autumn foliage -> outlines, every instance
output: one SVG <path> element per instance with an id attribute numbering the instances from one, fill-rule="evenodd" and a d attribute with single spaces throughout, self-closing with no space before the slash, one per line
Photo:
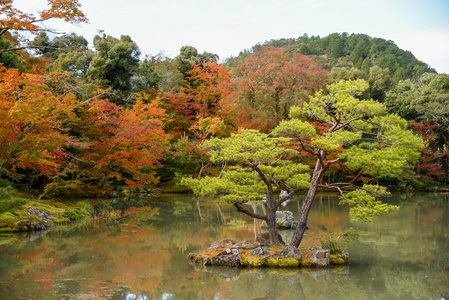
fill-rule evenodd
<path id="1" fill-rule="evenodd" d="M 0 127 L 0 168 L 6 169 L 12 179 L 20 179 L 24 169 L 32 171 L 33 177 L 65 175 L 70 174 L 70 178 L 80 180 L 100 180 L 102 187 L 106 187 L 108 178 L 114 178 L 134 187 L 158 182 L 152 171 L 159 166 L 161 156 L 167 149 L 167 144 L 170 136 L 163 131 L 163 120 L 165 113 L 155 100 L 148 100 L 149 96 L 143 93 L 138 96 L 134 105 L 129 110 L 118 106 L 105 99 L 94 97 L 81 103 L 65 84 L 67 75 L 63 73 L 51 73 L 44 76 L 33 74 L 20 74 L 18 70 L 1 67 L 0 72 L 0 116 L 2 120 Z"/>
<path id="2" fill-rule="evenodd" d="M 190 71 L 187 72 L 183 85 L 179 91 L 173 90 L 163 96 L 163 105 L 170 117 L 166 128 L 171 131 L 176 135 L 185 134 L 191 134 L 195 135 L 195 131 L 204 129 L 204 120 L 207 119 L 207 122 L 214 124 L 214 133 L 220 133 L 216 124 L 223 124 L 221 134 L 228 134 L 232 129 L 231 122 L 228 118 L 228 112 L 224 100 L 230 93 L 230 79 L 231 75 L 224 66 L 220 66 L 215 62 L 207 62 L 201 65 L 193 65 Z"/>
<path id="3" fill-rule="evenodd" d="M 9 179 L 30 183 L 40 181 L 40 188 L 51 185 L 64 186 L 94 185 L 104 188 L 112 184 L 140 187 L 158 183 L 159 179 L 172 180 L 176 173 L 201 178 L 206 170 L 213 173 L 207 152 L 202 146 L 210 137 L 226 138 L 247 128 L 269 133 L 284 120 L 288 120 L 291 107 L 305 107 L 310 103 L 312 96 L 325 85 L 328 73 L 309 56 L 291 50 L 260 45 L 225 64 L 218 64 L 216 55 L 209 53 L 199 54 L 195 48 L 190 46 L 183 47 L 179 56 L 173 59 L 158 57 L 140 62 L 138 45 L 128 36 L 122 36 L 120 40 L 104 34 L 95 38 L 96 49 L 88 49 L 86 40 L 74 34 L 51 41 L 46 33 L 58 33 L 48 26 L 48 21 L 57 19 L 73 24 L 89 22 L 82 10 L 79 0 L 48 0 L 46 5 L 38 14 L 27 13 L 15 8 L 13 0 L 5 0 L 0 3 L 0 125 L 0 171 Z M 437 178 L 447 174 L 447 159 L 446 142 L 434 140 L 433 134 L 440 129 L 426 123 L 419 123 L 416 128 L 434 147 L 425 149 L 416 170 L 426 180 L 442 181 Z M 323 175 L 328 180 L 348 175 L 348 170 L 336 165 Z M 321 122 L 310 120 L 319 134 L 329 130 L 329 126 Z M 306 151 L 299 151 L 305 163 L 313 166 L 313 155 Z M 64 58 L 64 64 L 72 66 L 69 73 L 55 72 L 61 68 L 61 52 Z M 118 71 L 129 58 L 133 62 L 126 65 L 126 72 Z M 341 154 L 338 150 L 327 159 L 334 159 Z M 106 71 L 112 75 L 105 80 L 101 75 Z M 27 51 L 31 48 L 37 48 L 38 52 Z M 116 85 L 110 80 L 118 80 Z"/>
<path id="4" fill-rule="evenodd" d="M 88 163 L 88 174 L 102 180 L 101 186 L 105 189 L 108 178 L 114 178 L 118 180 L 125 180 L 126 184 L 134 187 L 157 183 L 157 179 L 151 172 L 160 165 L 160 159 L 167 150 L 167 146 L 170 136 L 163 131 L 163 120 L 165 113 L 163 109 L 159 108 L 156 100 L 144 103 L 146 95 L 141 93 L 132 109 L 124 109 L 109 101 L 95 98 L 85 106 L 85 124 L 83 124 L 82 134 L 88 145 L 80 154 Z"/>
<path id="5" fill-rule="evenodd" d="M 50 31 L 47 27 L 43 25 L 43 22 L 53 19 L 60 19 L 70 23 L 76 23 L 87 22 L 88 20 L 84 13 L 80 9 L 80 4 L 78 0 L 48 0 L 48 8 L 41 11 L 38 16 L 31 14 L 24 13 L 13 6 L 13 0 L 2 0 L 0 4 L 0 14 L 3 18 L 0 21 L 0 37 L 9 31 L 28 31 L 32 33 L 35 33 L 43 31 Z"/>
<path id="6" fill-rule="evenodd" d="M 424 140 L 428 143 L 427 147 L 422 150 L 421 156 L 419 161 L 416 166 L 418 175 L 421 175 L 423 181 L 428 184 L 437 181 L 441 178 L 446 178 L 447 174 L 443 167 L 445 165 L 443 162 L 447 157 L 449 153 L 448 149 L 436 149 L 431 146 L 435 146 L 436 135 L 434 131 L 438 130 L 441 126 L 437 124 L 432 124 L 428 121 L 420 123 L 413 123 L 414 129 L 416 133 L 422 136 Z"/>
<path id="7" fill-rule="evenodd" d="M 288 116 L 289 108 L 294 105 L 299 105 L 315 92 L 322 88 L 323 82 L 327 77 L 327 73 L 310 57 L 297 53 L 292 53 L 273 47 L 264 47 L 249 55 L 236 70 L 235 77 L 232 81 L 232 91 L 227 98 L 227 102 L 239 127 L 268 131 L 278 124 L 280 120 Z"/>
<path id="8" fill-rule="evenodd" d="M 67 132 L 67 122 L 75 117 L 73 110 L 77 102 L 74 94 L 70 93 L 59 94 L 54 92 L 46 83 L 57 78 L 62 79 L 66 75 L 58 73 L 53 73 L 43 76 L 28 74 L 20 74 L 17 70 L 1 67 L 0 72 L 0 117 L 2 121 L 0 125 L 0 168 L 6 168 L 12 178 L 17 178 L 19 173 L 17 171 L 21 169 L 31 169 L 37 174 L 49 175 L 57 173 L 58 168 L 65 156 L 63 148 L 68 137 Z"/>

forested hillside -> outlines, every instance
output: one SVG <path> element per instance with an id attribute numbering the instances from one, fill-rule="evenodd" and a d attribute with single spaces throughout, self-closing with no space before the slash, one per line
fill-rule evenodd
<path id="1" fill-rule="evenodd" d="M 418 77 L 427 72 L 435 73 L 437 72 L 424 62 L 417 60 L 411 52 L 400 49 L 393 41 L 380 38 L 374 38 L 364 34 L 334 33 L 326 37 L 314 36 L 310 37 L 306 34 L 298 38 L 271 40 L 254 46 L 251 50 L 243 51 L 237 57 L 228 59 L 228 65 L 233 66 L 253 51 L 261 47 L 268 46 L 283 48 L 287 51 L 300 53 L 311 57 L 321 66 L 328 71 L 335 67 L 356 68 L 367 74 L 372 66 L 377 66 L 383 69 L 389 69 L 391 78 L 396 81 Z"/>
<path id="2" fill-rule="evenodd" d="M 269 134 L 284 120 L 290 120 L 292 107 L 305 107 L 314 96 L 329 92 L 327 86 L 345 80 L 363 87 L 350 96 L 365 101 L 375 101 L 386 107 L 389 113 L 403 117 L 407 128 L 412 128 L 428 142 L 420 160 L 411 160 L 406 168 L 391 176 L 357 175 L 354 180 L 381 182 L 406 189 L 432 189 L 446 184 L 448 173 L 448 125 L 449 75 L 437 73 L 423 62 L 418 61 L 410 52 L 399 49 L 393 42 L 360 34 L 333 34 L 323 38 L 305 35 L 299 38 L 273 40 L 255 46 L 220 64 L 217 55 L 207 52 L 199 53 L 195 47 L 183 46 L 176 57 L 142 55 L 138 45 L 126 34 L 116 38 L 101 31 L 91 42 L 76 34 L 56 35 L 43 24 L 54 17 L 73 23 L 86 22 L 86 18 L 79 8 L 78 0 L 56 1 L 39 15 L 26 14 L 14 8 L 11 1 L 3 1 L 0 7 L 0 93 L 2 123 L 0 127 L 0 179 L 3 186 L 20 183 L 27 185 L 43 196 L 71 194 L 84 188 L 97 187 L 103 190 L 130 188 L 148 188 L 163 183 L 171 187 L 184 176 L 200 178 L 207 174 L 217 174 L 219 168 L 213 164 L 207 150 L 202 145 L 212 137 L 225 138 L 246 128 Z M 325 179 L 348 179 L 354 170 L 342 164 L 326 170 Z M 311 146 L 309 154 L 299 151 L 290 158 L 311 165 L 310 155 L 315 146 Z M 321 134 L 330 124 L 316 119 L 311 122 Z M 363 143 L 366 149 L 382 149 L 381 144 Z M 329 99 L 325 110 L 331 115 L 335 108 Z M 341 149 L 332 147 L 337 156 Z"/>

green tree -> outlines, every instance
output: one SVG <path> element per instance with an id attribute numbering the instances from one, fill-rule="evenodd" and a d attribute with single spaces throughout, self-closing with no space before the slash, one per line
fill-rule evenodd
<path id="1" fill-rule="evenodd" d="M 330 53 L 331 57 L 336 58 L 338 58 L 344 56 L 344 40 L 341 38 L 336 38 L 334 42 L 331 44 L 330 49 Z"/>
<path id="2" fill-rule="evenodd" d="M 211 161 L 222 163 L 222 171 L 219 177 L 206 177 L 200 180 L 192 179 L 184 179 L 183 184 L 191 187 L 194 193 L 201 195 L 212 194 L 223 194 L 222 198 L 231 202 L 240 211 L 250 216 L 267 221 L 271 242 L 278 242 L 274 221 L 276 209 L 287 198 L 281 197 L 275 201 L 273 192 L 275 188 L 288 192 L 286 197 L 290 197 L 296 189 L 305 187 L 308 191 L 302 206 L 298 223 L 290 245 L 297 248 L 301 242 L 306 228 L 308 215 L 318 188 L 339 192 L 342 198 L 341 202 L 351 205 L 350 212 L 353 220 L 370 221 L 372 217 L 388 213 L 398 207 L 380 202 L 377 197 L 388 195 L 386 188 L 376 184 L 377 180 L 399 176 L 410 161 L 418 160 L 420 150 L 424 147 L 424 141 L 407 129 L 407 121 L 396 115 L 388 114 L 385 105 L 373 100 L 359 100 L 353 96 L 362 92 L 369 87 L 363 79 L 354 81 L 343 81 L 327 86 L 327 94 L 320 90 L 307 104 L 292 107 L 290 114 L 291 119 L 282 121 L 269 136 L 253 130 L 246 130 L 227 139 L 213 139 L 205 142 L 204 146 L 208 149 Z M 242 204 L 248 201 L 261 199 L 263 195 L 267 200 L 267 215 L 259 215 L 244 208 Z M 347 180 L 323 181 L 324 172 L 333 168 L 342 168 L 347 174 Z M 312 175 L 305 173 L 310 167 L 294 161 L 293 156 L 295 152 L 299 160 L 313 161 Z M 288 140 L 272 137 L 279 134 Z M 283 147 L 290 140 L 289 148 Z"/>
<path id="3" fill-rule="evenodd" d="M 132 87 L 135 92 L 145 92 L 149 90 L 158 91 L 159 86 L 163 79 L 163 74 L 159 70 L 158 66 L 160 65 L 161 60 L 161 56 L 146 56 L 142 62 L 140 62 L 138 67 L 134 73 L 134 75 L 131 79 Z"/>
<path id="4" fill-rule="evenodd" d="M 72 76 L 77 77 L 85 77 L 91 61 L 94 56 L 94 52 L 88 48 L 88 41 L 83 36 L 79 36 L 74 33 L 58 36 L 51 39 L 46 32 L 40 32 L 29 45 L 36 48 L 35 50 L 37 54 L 47 58 L 45 61 L 49 60 L 55 63 L 47 67 L 47 71 L 52 70 L 56 67 L 60 70 L 67 72 Z"/>
<path id="5" fill-rule="evenodd" d="M 442 168 L 446 176 L 439 176 L 441 182 L 446 182 L 449 171 L 448 153 L 449 143 L 449 105 L 449 74 L 442 74 L 426 73 L 414 81 L 408 80 L 400 81 L 396 87 L 386 94 L 386 104 L 390 110 L 397 113 L 407 119 L 422 122 L 429 122 L 431 130 L 426 130 L 422 131 L 424 137 L 431 140 L 430 145 L 432 154 L 428 154 L 434 156 L 436 161 Z"/>
<path id="6" fill-rule="evenodd" d="M 132 41 L 129 36 L 123 35 L 119 39 L 103 34 L 101 36 L 97 35 L 94 39 L 94 46 L 97 51 L 97 55 L 93 58 L 90 66 L 87 71 L 87 75 L 90 80 L 98 82 L 103 88 L 110 87 L 116 90 L 123 91 L 131 91 L 131 78 L 135 70 L 139 64 L 140 51 L 136 43 Z"/>
<path id="7" fill-rule="evenodd" d="M 20 54 L 16 51 L 6 51 L 8 52 L 4 52 L 0 53 L 0 63 L 4 65 L 5 67 L 10 68 L 16 68 L 22 70 L 20 71 L 25 71 L 25 67 L 22 60 L 20 58 Z M 11 39 L 0 36 L 0 49 L 11 49 L 16 47 L 17 45 L 17 41 L 11 40 Z"/>
<path id="8" fill-rule="evenodd" d="M 79 36 L 72 32 L 71 34 L 55 37 L 52 42 L 52 46 L 58 49 L 53 52 L 51 52 L 49 57 L 55 60 L 55 64 L 62 70 L 69 73 L 74 76 L 86 77 L 87 71 L 94 56 L 94 52 L 88 48 L 88 42 L 83 36 Z"/>
<path id="9" fill-rule="evenodd" d="M 205 142 L 203 147 L 209 150 L 210 161 L 221 164 L 222 170 L 219 177 L 205 177 L 199 180 L 186 177 L 182 179 L 181 183 L 191 188 L 196 195 L 222 194 L 221 199 L 230 202 L 240 211 L 254 218 L 266 221 L 270 239 L 272 243 L 280 243 L 276 222 L 276 209 L 293 195 L 294 190 L 308 185 L 310 177 L 307 173 L 309 166 L 286 159 L 292 151 L 282 147 L 290 139 L 272 137 L 254 130 L 244 130 L 239 134 L 232 134 L 228 139 L 212 139 Z M 262 200 L 265 197 L 267 202 L 267 215 L 262 215 L 249 210 L 242 205 L 247 202 Z M 274 194 L 275 190 L 285 190 L 286 194 L 277 198 Z"/>
<path id="10" fill-rule="evenodd" d="M 216 61 L 219 59 L 218 55 L 211 53 L 207 52 L 203 52 L 202 54 L 198 53 L 197 48 L 190 46 L 183 46 L 180 50 L 180 55 L 176 56 L 173 62 L 177 69 L 186 77 L 188 72 L 192 67 L 194 65 L 201 65 L 206 62 L 211 62 Z"/>
<path id="11" fill-rule="evenodd" d="M 414 81 L 408 80 L 400 81 L 397 86 L 388 93 L 386 99 L 386 104 L 391 112 L 395 112 L 407 119 L 421 121 L 429 121 L 447 128 L 449 127 L 449 109 L 447 105 L 449 98 L 449 74 L 443 74 L 426 73 Z"/>
<path id="12" fill-rule="evenodd" d="M 29 44 L 30 46 L 35 47 L 36 51 L 38 54 L 47 56 L 51 53 L 54 53 L 56 49 L 52 49 L 54 48 L 54 46 L 50 38 L 46 32 L 40 32 Z"/>
<path id="13" fill-rule="evenodd" d="M 340 192 L 342 199 L 341 203 L 345 203 L 351 206 L 350 212 L 353 220 L 369 221 L 374 216 L 387 213 L 397 207 L 380 202 L 376 196 L 387 195 L 386 189 L 376 184 L 379 179 L 395 177 L 401 174 L 410 161 L 416 161 L 419 157 L 419 152 L 425 145 L 424 141 L 407 129 L 407 121 L 394 114 L 388 114 L 385 105 L 373 100 L 359 100 L 355 96 L 368 88 L 368 84 L 361 79 L 353 81 L 343 81 L 327 86 L 327 93 L 320 91 L 301 107 L 292 107 L 290 114 L 291 120 L 282 121 L 272 134 L 290 137 L 297 142 L 297 150 L 314 158 L 315 162 L 309 188 L 301 209 L 298 224 L 290 245 L 298 247 L 301 242 L 306 228 L 308 215 L 318 188 Z M 324 172 L 332 168 L 343 168 L 347 173 L 348 181 L 322 181 Z"/>
<path id="14" fill-rule="evenodd" d="M 87 71 L 94 56 L 94 52 L 88 49 L 88 50 L 81 52 L 70 52 L 66 53 L 64 52 L 58 55 L 58 57 L 55 62 L 56 66 L 57 66 L 63 71 L 68 73 L 73 76 L 78 76 L 83 78 L 87 75 Z"/>
<path id="15" fill-rule="evenodd" d="M 389 69 L 383 69 L 377 66 L 370 67 L 368 78 L 369 87 L 365 93 L 367 96 L 367 98 L 372 98 L 380 102 L 384 102 L 387 91 L 389 90 L 392 84 L 391 77 L 390 79 Z"/>
<path id="16" fill-rule="evenodd" d="M 330 84 L 339 82 L 341 80 L 348 80 L 365 79 L 365 74 L 363 74 L 363 72 L 356 68 L 335 67 L 330 71 L 328 83 Z"/>

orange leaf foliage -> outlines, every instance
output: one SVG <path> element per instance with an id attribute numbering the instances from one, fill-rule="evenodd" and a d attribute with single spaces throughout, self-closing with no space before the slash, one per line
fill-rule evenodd
<path id="1" fill-rule="evenodd" d="M 194 65 L 188 73 L 181 91 L 173 91 L 166 96 L 163 106 L 167 111 L 170 116 L 170 128 L 175 134 L 192 133 L 191 129 L 198 129 L 198 121 L 206 119 L 210 120 L 215 119 L 211 122 L 217 124 L 218 119 L 229 125 L 227 114 L 228 110 L 222 100 L 230 94 L 229 86 L 231 74 L 227 72 L 225 67 L 219 65 L 215 62 L 206 62 L 201 65 Z M 227 124 L 225 130 L 232 130 Z"/>
<path id="2" fill-rule="evenodd" d="M 72 23 L 88 22 L 88 20 L 84 14 L 80 9 L 81 5 L 78 0 L 47 0 L 49 8 L 42 11 L 39 16 L 37 16 L 30 14 L 24 13 L 13 6 L 13 0 L 2 0 L 0 3 L 0 16 L 3 16 L 0 20 L 0 36 L 9 30 L 24 31 L 28 31 L 34 33 L 41 31 L 45 31 L 49 30 L 41 23 L 50 19 L 61 19 L 67 22 Z"/>
<path id="3" fill-rule="evenodd" d="M 281 120 L 287 116 L 291 105 L 300 105 L 315 91 L 320 90 L 327 74 L 322 68 L 318 66 L 312 58 L 296 53 L 290 53 L 278 48 L 270 47 L 264 47 L 248 56 L 245 60 L 236 70 L 235 78 L 231 82 L 231 93 L 226 97 L 225 102 L 227 106 L 232 112 L 235 121 L 239 128 L 248 128 L 269 131 Z"/>
<path id="4" fill-rule="evenodd" d="M 47 84 L 50 77 L 31 74 L 20 74 L 18 70 L 1 67 L 0 72 L 0 117 L 2 121 L 0 125 L 0 168 L 7 168 L 13 176 L 16 168 L 24 168 L 33 169 L 43 174 L 55 174 L 64 156 L 63 146 L 67 138 L 66 129 L 66 122 L 75 117 L 73 110 L 76 103 L 76 97 L 71 93 L 57 94 Z"/>
<path id="5" fill-rule="evenodd" d="M 109 178 L 124 179 L 127 185 L 135 187 L 158 182 L 150 170 L 159 166 L 161 158 L 168 149 L 168 142 L 171 137 L 163 131 L 165 111 L 159 107 L 157 100 L 148 101 L 146 94 L 141 94 L 132 109 L 125 109 L 112 103 L 107 100 L 95 99 L 85 107 L 85 121 L 83 135 L 89 142 L 90 146 L 86 149 L 82 149 L 82 156 L 92 163 L 86 171 L 91 176 L 103 179 L 105 183 Z"/>

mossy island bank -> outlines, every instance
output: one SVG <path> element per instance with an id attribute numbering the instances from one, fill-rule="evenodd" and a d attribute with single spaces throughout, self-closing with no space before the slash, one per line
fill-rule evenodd
<path id="1" fill-rule="evenodd" d="M 277 244 L 265 244 L 255 241 L 238 241 L 230 239 L 221 240 L 213 242 L 208 248 L 191 253 L 187 256 L 193 264 L 238 268 L 244 267 L 253 268 L 273 267 L 284 268 L 318 268 L 344 265 L 349 262 L 349 256 L 348 252 L 334 253 L 327 249 L 311 249 L 309 248 L 301 249 L 290 246 L 286 246 Z"/>

